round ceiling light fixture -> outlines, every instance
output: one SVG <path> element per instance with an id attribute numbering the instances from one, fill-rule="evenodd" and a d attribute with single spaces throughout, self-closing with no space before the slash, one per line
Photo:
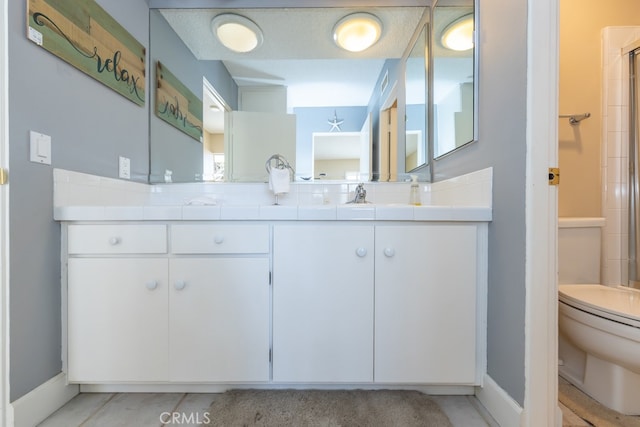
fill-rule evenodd
<path id="1" fill-rule="evenodd" d="M 473 33 L 474 31 L 474 18 L 473 14 L 468 14 L 457 19 L 447 26 L 442 33 L 441 42 L 444 47 L 451 50 L 460 51 L 465 51 L 474 47 Z"/>
<path id="2" fill-rule="evenodd" d="M 370 47 L 378 41 L 382 33 L 382 23 L 377 17 L 369 13 L 361 12 L 345 16 L 335 25 L 333 33 L 334 41 L 339 47 L 352 52 L 358 52 L 363 51 Z"/>
<path id="3" fill-rule="evenodd" d="M 211 22 L 211 29 L 221 43 L 227 48 L 235 52 L 242 53 L 246 53 L 256 49 L 263 43 L 263 35 L 261 29 L 251 20 L 243 16 L 229 13 L 216 15 Z"/>

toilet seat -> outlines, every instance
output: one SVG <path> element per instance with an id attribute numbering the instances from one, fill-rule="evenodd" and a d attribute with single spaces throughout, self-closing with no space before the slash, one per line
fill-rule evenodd
<path id="1" fill-rule="evenodd" d="M 567 305 L 590 314 L 635 328 L 640 328 L 640 292 L 624 287 L 612 287 L 595 284 L 564 284 L 559 286 L 559 300 Z"/>

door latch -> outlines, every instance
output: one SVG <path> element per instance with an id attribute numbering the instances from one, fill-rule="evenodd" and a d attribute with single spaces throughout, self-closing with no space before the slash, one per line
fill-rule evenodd
<path id="1" fill-rule="evenodd" d="M 558 168 L 549 168 L 548 176 L 549 184 L 549 185 L 553 185 L 555 186 L 559 185 L 560 181 L 560 169 Z"/>

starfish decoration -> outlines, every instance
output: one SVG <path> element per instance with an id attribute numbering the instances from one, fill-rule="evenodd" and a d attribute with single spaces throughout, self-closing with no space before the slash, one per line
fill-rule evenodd
<path id="1" fill-rule="evenodd" d="M 345 121 L 343 119 L 339 119 L 338 120 L 336 111 L 334 109 L 334 118 L 329 120 L 328 121 L 328 122 L 331 126 L 329 132 L 336 130 L 339 132 L 341 131 L 340 125 Z"/>

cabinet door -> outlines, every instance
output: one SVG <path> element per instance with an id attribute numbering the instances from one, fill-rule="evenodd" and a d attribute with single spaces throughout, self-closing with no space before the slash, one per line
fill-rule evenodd
<path id="1" fill-rule="evenodd" d="M 274 226 L 273 339 L 273 380 L 283 382 L 371 382 L 373 378 L 373 226 L 308 225 Z"/>
<path id="2" fill-rule="evenodd" d="M 168 377 L 168 345 L 167 322 L 168 304 L 167 281 L 167 259 L 124 259 L 70 258 L 68 262 L 68 377 L 70 382 L 113 382 L 166 381 Z"/>
<path id="3" fill-rule="evenodd" d="M 418 226 L 376 226 L 375 340 L 375 382 L 432 383 L 472 384 L 475 380 L 476 332 L 476 227 L 472 225 L 435 225 Z"/>
<path id="4" fill-rule="evenodd" d="M 177 258 L 170 261 L 170 381 L 185 382 L 219 381 L 224 382 L 249 381 L 269 381 L 269 259 L 265 257 L 239 258 Z"/>

